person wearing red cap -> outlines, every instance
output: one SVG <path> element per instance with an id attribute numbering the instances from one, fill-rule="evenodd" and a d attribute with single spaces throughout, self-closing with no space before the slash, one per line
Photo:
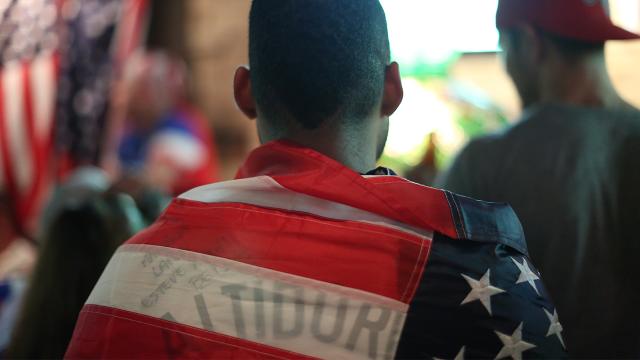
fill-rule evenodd
<path id="1" fill-rule="evenodd" d="M 607 40 L 632 40 L 640 37 L 616 26 L 610 20 L 606 2 L 591 0 L 500 0 L 496 20 L 507 71 L 514 81 L 524 108 L 522 118 L 514 125 L 501 133 L 474 139 L 464 148 L 439 184 L 446 189 L 477 198 L 510 203 L 521 219 L 534 261 L 538 262 L 561 314 L 567 342 L 573 357 L 607 358 L 640 356 L 640 287 L 636 257 L 640 252 L 636 229 L 640 221 L 640 169 L 635 158 L 640 152 L 640 112 L 627 103 L 614 89 L 606 69 L 604 46 Z"/>

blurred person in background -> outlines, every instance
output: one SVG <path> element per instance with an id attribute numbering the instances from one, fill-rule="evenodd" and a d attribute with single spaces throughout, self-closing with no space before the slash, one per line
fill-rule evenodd
<path id="1" fill-rule="evenodd" d="M 136 53 L 125 67 L 123 94 L 126 111 L 126 129 L 118 150 L 122 173 L 126 177 L 138 177 L 145 183 L 174 195 L 178 194 L 195 187 L 217 181 L 217 161 L 212 132 L 205 119 L 186 99 L 187 87 L 187 67 L 180 61 L 165 53 L 156 51 Z"/>
<path id="2" fill-rule="evenodd" d="M 6 358 L 47 359 L 62 358 L 73 330 L 79 311 L 115 249 L 126 239 L 143 228 L 144 220 L 132 198 L 120 193 L 108 191 L 110 185 L 102 171 L 95 168 L 81 168 L 72 174 L 56 193 L 45 211 L 43 238 L 36 266 L 32 274 L 13 333 L 8 329 L 7 337 L 11 333 L 11 341 L 6 353 Z"/>
<path id="3" fill-rule="evenodd" d="M 560 358 L 565 355 L 557 314 L 529 260 L 520 224 L 510 207 L 484 203 L 409 182 L 385 168 L 375 167 L 385 145 L 389 119 L 403 100 L 403 91 L 398 64 L 391 61 L 385 14 L 378 0 L 253 0 L 250 16 L 250 69 L 243 66 L 236 71 L 234 86 L 236 102 L 247 118 L 256 119 L 262 145 L 250 154 L 235 180 L 196 188 L 176 198 L 154 225 L 119 248 L 84 307 L 66 356 L 70 358 L 328 358 L 412 358 L 511 357 Z"/>
<path id="4" fill-rule="evenodd" d="M 572 357 L 607 358 L 640 357 L 640 286 L 637 259 L 640 249 L 637 231 L 640 221 L 640 168 L 637 158 L 640 153 L 640 112 L 623 100 L 614 88 L 607 72 L 605 57 L 605 41 L 638 39 L 637 35 L 615 26 L 609 19 L 607 1 L 565 0 L 500 0 L 497 17 L 506 69 L 516 85 L 524 107 L 524 114 L 515 125 L 501 133 L 472 140 L 460 153 L 442 183 L 446 189 L 480 199 L 510 203 L 522 221 L 533 259 L 539 265 L 561 314 Z"/>

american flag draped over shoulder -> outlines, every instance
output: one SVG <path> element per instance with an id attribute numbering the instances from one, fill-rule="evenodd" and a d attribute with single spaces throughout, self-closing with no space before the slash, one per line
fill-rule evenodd
<path id="1" fill-rule="evenodd" d="M 55 179 L 54 173 L 63 174 L 77 165 L 97 163 L 103 139 L 114 59 L 122 62 L 139 43 L 147 1 L 140 0 L 0 0 L 0 62 L 2 66 L 0 77 L 0 189 L 9 193 L 19 224 L 23 231 L 32 232 L 38 213 Z"/>
<path id="2" fill-rule="evenodd" d="M 282 140 L 266 144 L 253 151 L 235 180 L 196 188 L 175 199 L 156 223 L 124 244 L 113 257 L 82 310 L 66 358 L 213 358 L 217 359 L 258 358 L 294 359 L 307 358 L 346 359 L 514 358 L 566 358 L 559 318 L 527 253 L 527 248 L 519 221 L 509 205 L 487 203 L 411 183 L 381 168 L 363 177 L 320 153 Z"/>

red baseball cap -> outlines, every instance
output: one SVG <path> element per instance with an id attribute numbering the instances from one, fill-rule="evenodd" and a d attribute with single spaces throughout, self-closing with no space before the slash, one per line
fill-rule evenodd
<path id="1" fill-rule="evenodd" d="M 546 32 L 562 37 L 596 43 L 611 40 L 622 40 L 639 39 L 640 35 L 625 30 L 613 24 L 608 14 L 607 0 L 499 0 L 496 22 L 498 30 L 508 29 L 517 25 L 524 24 L 532 25 Z"/>

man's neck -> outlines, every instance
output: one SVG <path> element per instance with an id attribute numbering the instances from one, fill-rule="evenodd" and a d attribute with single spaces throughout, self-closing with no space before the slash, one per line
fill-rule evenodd
<path id="1" fill-rule="evenodd" d="M 578 106 L 614 109 L 628 109 L 632 107 L 622 99 L 615 89 L 607 72 L 604 56 L 596 56 L 574 63 L 558 63 L 552 67 L 542 76 L 541 89 L 541 104 L 552 103 L 558 103 Z"/>
<path id="2" fill-rule="evenodd" d="M 312 149 L 339 162 L 345 166 L 359 173 L 366 173 L 376 167 L 376 137 L 372 134 L 366 134 L 373 129 L 343 129 L 337 130 L 332 127 L 321 126 L 319 129 L 311 130 L 298 129 L 280 137 L 283 140 L 288 140 L 298 144 Z"/>

